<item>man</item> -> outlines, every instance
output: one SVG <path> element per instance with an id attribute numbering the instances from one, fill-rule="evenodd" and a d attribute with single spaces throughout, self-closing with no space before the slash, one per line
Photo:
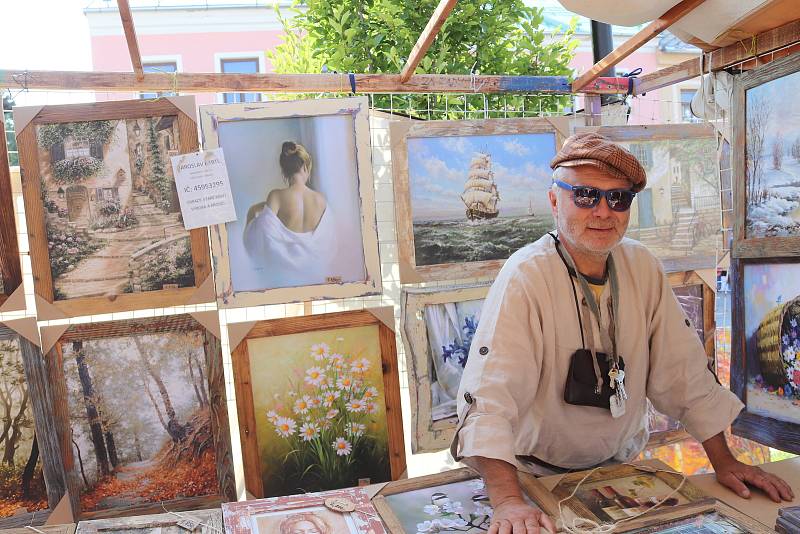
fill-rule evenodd
<path id="1" fill-rule="evenodd" d="M 646 172 L 631 153 L 595 132 L 570 137 L 551 163 L 554 183 L 548 194 L 557 230 L 516 252 L 505 264 L 486 299 L 458 395 L 459 426 L 451 448 L 454 457 L 476 468 L 483 475 L 495 512 L 489 534 L 538 533 L 540 525 L 555 531 L 552 520 L 525 504 L 515 475 L 518 467 L 540 474 L 591 468 L 600 464 L 630 461 L 640 453 L 648 438 L 646 423 L 648 398 L 657 410 L 680 421 L 689 433 L 701 442 L 717 474 L 717 480 L 745 498 L 750 496 L 745 482 L 762 489 L 776 502 L 793 499 L 792 489 L 779 478 L 737 461 L 730 452 L 723 435 L 744 405 L 718 382 L 707 368 L 705 353 L 694 329 L 677 302 L 658 260 L 642 244 L 622 237 L 628 227 L 632 197 L 646 185 Z"/>

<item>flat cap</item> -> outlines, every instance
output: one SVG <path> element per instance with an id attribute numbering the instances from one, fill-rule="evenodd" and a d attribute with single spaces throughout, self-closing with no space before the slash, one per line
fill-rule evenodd
<path id="1" fill-rule="evenodd" d="M 645 188 L 647 178 L 645 169 L 633 154 L 618 144 L 597 132 L 586 132 L 573 135 L 566 139 L 561 149 L 549 164 L 553 170 L 559 167 L 574 167 L 584 165 L 589 165 L 597 167 L 621 179 L 629 181 L 633 191 L 638 192 Z"/>

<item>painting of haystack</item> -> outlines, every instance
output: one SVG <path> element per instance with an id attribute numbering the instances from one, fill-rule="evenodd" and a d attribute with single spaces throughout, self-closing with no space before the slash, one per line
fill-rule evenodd
<path id="1" fill-rule="evenodd" d="M 81 507 L 84 512 L 192 497 L 218 494 L 218 488 L 206 367 L 202 333 L 189 331 L 66 342 L 62 345 L 72 439 L 72 453 L 81 481 Z"/>
<path id="2" fill-rule="evenodd" d="M 113 295 L 195 285 L 189 236 L 183 226 L 169 157 L 178 154 L 177 116 L 163 116 L 131 119 L 45 124 L 37 126 L 38 161 L 41 174 L 41 199 L 46 217 L 47 238 L 55 300 Z"/>
<path id="3" fill-rule="evenodd" d="M 745 112 L 747 189 L 746 194 L 746 237 L 800 236 L 800 103 L 785 96 L 796 94 L 800 87 L 800 73 L 796 72 L 749 89 L 746 94 Z"/>
<path id="4" fill-rule="evenodd" d="M 4 335 L 0 326 L 0 517 L 7 517 L 21 513 L 42 510 L 48 507 L 45 485 L 39 460 L 39 450 L 35 439 L 30 395 L 25 378 L 18 337 Z"/>

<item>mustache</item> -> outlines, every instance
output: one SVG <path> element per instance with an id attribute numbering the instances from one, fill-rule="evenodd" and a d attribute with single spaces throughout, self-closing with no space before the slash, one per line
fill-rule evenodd
<path id="1" fill-rule="evenodd" d="M 602 230 L 613 229 L 617 226 L 613 223 L 593 222 L 595 223 L 589 223 L 586 227 L 593 229 L 598 229 Z"/>

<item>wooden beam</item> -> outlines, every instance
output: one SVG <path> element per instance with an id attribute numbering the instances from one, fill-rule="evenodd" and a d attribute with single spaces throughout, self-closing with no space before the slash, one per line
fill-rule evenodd
<path id="1" fill-rule="evenodd" d="M 117 0 L 121 20 L 126 39 L 129 52 L 134 72 L 138 81 L 142 81 L 144 77 L 142 61 L 130 7 L 128 0 Z"/>
<path id="2" fill-rule="evenodd" d="M 580 91 L 601 73 L 616 65 L 660 33 L 705 1 L 703 0 L 682 0 L 657 19 L 653 21 L 597 63 L 585 73 L 572 83 L 572 88 L 574 92 Z"/>
<path id="3" fill-rule="evenodd" d="M 418 39 L 411 52 L 406 63 L 401 72 L 400 81 L 403 83 L 407 82 L 414 73 L 418 65 L 426 53 L 445 21 L 456 5 L 457 0 L 441 0 L 434 11 L 432 16 Z"/>
<path id="4" fill-rule="evenodd" d="M 748 39 L 710 52 L 706 57 L 702 72 L 699 58 L 685 61 L 640 77 L 636 81 L 634 94 L 641 94 L 690 79 L 709 71 L 718 71 L 759 56 L 777 51 L 775 55 L 781 57 L 797 49 L 797 45 L 800 41 L 800 19 L 777 28 L 766 31 L 752 39 Z M 766 63 L 773 58 L 759 59 L 758 63 Z"/>
<path id="5" fill-rule="evenodd" d="M 0 70 L 0 87 L 72 91 L 77 90 L 112 92 L 143 92 L 176 91 L 188 93 L 215 92 L 268 92 L 285 93 L 308 92 L 350 93 L 351 89 L 349 74 L 232 74 L 210 73 L 145 73 L 140 81 L 133 73 L 115 72 L 47 71 Z M 400 74 L 355 74 L 356 92 L 361 93 L 521 93 L 570 94 L 571 88 L 567 76 L 506 76 L 488 75 L 482 76 L 425 74 L 415 75 L 406 83 L 400 83 Z M 627 92 L 628 78 L 601 78 L 587 94 L 617 94 Z"/>

